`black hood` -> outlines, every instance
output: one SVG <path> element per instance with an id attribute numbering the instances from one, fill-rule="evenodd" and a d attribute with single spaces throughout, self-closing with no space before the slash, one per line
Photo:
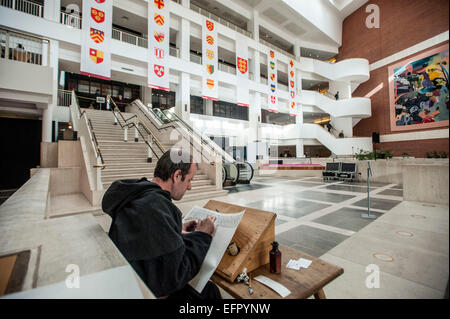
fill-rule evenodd
<path id="1" fill-rule="evenodd" d="M 140 179 L 134 179 L 118 180 L 112 183 L 111 185 L 105 193 L 102 200 L 102 207 L 103 211 L 109 215 L 114 219 L 116 215 L 117 211 L 119 211 L 121 207 L 123 207 L 131 201 L 145 192 L 155 190 L 160 190 L 162 194 L 164 194 L 171 201 L 170 193 L 161 189 L 161 187 L 155 183 L 149 181 L 144 177 Z"/>

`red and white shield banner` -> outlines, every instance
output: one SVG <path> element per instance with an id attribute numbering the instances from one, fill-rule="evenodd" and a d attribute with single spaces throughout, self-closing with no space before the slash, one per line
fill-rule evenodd
<path id="1" fill-rule="evenodd" d="M 248 68 L 248 61 L 245 59 L 243 59 L 239 57 L 237 59 L 237 63 L 239 71 L 243 74 L 245 74 L 247 72 Z"/>
<path id="2" fill-rule="evenodd" d="M 237 104 L 241 106 L 250 107 L 250 98 L 248 73 L 248 43 L 247 38 L 236 32 L 236 63 L 237 67 L 236 74 L 237 78 L 236 95 Z"/>
<path id="3" fill-rule="evenodd" d="M 112 22 L 112 1 L 100 0 L 83 0 L 82 22 L 81 37 L 81 50 L 80 73 L 84 75 L 110 80 L 111 72 L 111 52 Z"/>
<path id="4" fill-rule="evenodd" d="M 269 108 L 267 109 L 271 112 L 278 112 L 278 95 L 277 86 L 278 88 L 277 81 L 277 69 L 278 65 L 277 63 L 276 54 L 273 50 L 269 50 L 267 67 L 268 81 L 268 95 L 269 99 L 268 102 Z"/>
<path id="5" fill-rule="evenodd" d="M 208 20 L 206 20 L 206 26 L 209 31 L 213 31 L 214 29 L 214 23 Z"/>
<path id="6" fill-rule="evenodd" d="M 218 100 L 218 78 L 216 70 L 218 70 L 218 41 L 217 28 L 215 28 L 215 23 L 211 21 L 206 18 L 202 18 L 202 53 L 203 57 L 202 62 L 203 69 L 202 74 L 202 97 L 208 99 L 214 100 Z"/>
<path id="7" fill-rule="evenodd" d="M 295 75 L 296 77 L 296 71 L 295 67 L 296 67 L 294 60 L 290 60 L 288 64 L 289 86 L 290 93 L 289 97 L 289 101 L 288 101 L 290 106 L 289 111 L 289 115 L 294 116 L 296 116 L 298 111 L 297 109 L 298 103 L 296 100 L 296 95 L 297 89 L 296 80 Z"/>
<path id="8" fill-rule="evenodd" d="M 155 64 L 154 67 L 154 71 L 157 76 L 160 77 L 164 76 L 165 72 L 164 73 L 165 69 L 164 66 L 158 65 Z"/>
<path id="9" fill-rule="evenodd" d="M 170 21 L 170 12 L 169 8 L 171 0 L 148 0 L 148 38 L 149 50 L 147 51 L 148 57 L 148 87 L 168 91 L 170 91 L 168 58 L 169 47 Z"/>
<path id="10" fill-rule="evenodd" d="M 105 12 L 98 9 L 94 8 L 91 7 L 91 16 L 97 24 L 98 23 L 103 23 L 105 19 Z"/>

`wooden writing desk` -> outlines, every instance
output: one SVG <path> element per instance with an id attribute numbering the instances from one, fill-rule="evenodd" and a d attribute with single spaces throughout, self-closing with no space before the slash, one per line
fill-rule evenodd
<path id="1" fill-rule="evenodd" d="M 211 277 L 211 280 L 228 293 L 235 298 L 240 299 L 282 299 L 280 295 L 268 287 L 253 279 L 261 274 L 287 287 L 292 293 L 284 299 L 301 299 L 310 297 L 312 294 L 317 299 L 326 299 L 325 295 L 323 291 L 323 287 L 343 273 L 343 268 L 333 265 L 295 249 L 280 244 L 279 249 L 282 253 L 282 269 L 281 274 L 274 274 L 270 273 L 268 264 L 262 266 L 249 273 L 251 280 L 254 292 L 251 296 L 248 291 L 248 286 L 242 282 L 238 283 L 231 283 L 216 274 Z M 297 270 L 285 268 L 290 259 L 298 259 L 303 258 L 312 260 L 311 265 L 306 269 L 302 268 Z"/>

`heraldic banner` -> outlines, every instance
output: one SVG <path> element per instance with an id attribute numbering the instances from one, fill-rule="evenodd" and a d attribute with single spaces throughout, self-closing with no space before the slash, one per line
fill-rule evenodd
<path id="1" fill-rule="evenodd" d="M 170 14 L 169 8 L 170 0 L 149 0 L 148 3 L 148 87 L 168 91 L 170 91 L 169 73 L 168 60 L 169 56 Z"/>
<path id="2" fill-rule="evenodd" d="M 236 32 L 236 66 L 237 84 L 236 88 L 237 98 L 237 105 L 249 107 L 250 103 L 249 86 L 248 77 L 249 73 L 248 54 L 248 49 L 247 42 L 244 36 L 243 36 Z"/>
<path id="3" fill-rule="evenodd" d="M 83 7 L 82 29 L 81 42 L 81 54 L 80 73 L 82 74 L 109 80 L 111 76 L 111 52 L 110 50 L 112 34 L 112 4 L 113 0 L 83 0 Z"/>
<path id="4" fill-rule="evenodd" d="M 277 69 L 275 52 L 272 50 L 270 50 L 268 58 L 268 73 L 267 71 L 268 77 L 268 111 L 277 113 L 278 111 L 278 105 L 277 82 Z"/>
<path id="5" fill-rule="evenodd" d="M 288 76 L 289 84 L 288 82 L 289 90 L 289 115 L 294 116 L 298 115 L 297 114 L 297 96 L 296 73 L 295 64 L 294 60 L 291 59 L 289 62 L 288 69 Z"/>
<path id="6" fill-rule="evenodd" d="M 202 65 L 203 69 L 202 78 L 202 97 L 205 99 L 218 100 L 218 35 L 216 22 L 207 18 L 203 18 L 202 31 Z"/>

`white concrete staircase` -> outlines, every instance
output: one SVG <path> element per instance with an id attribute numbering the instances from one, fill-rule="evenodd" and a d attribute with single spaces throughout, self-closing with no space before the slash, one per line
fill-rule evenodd
<path id="1" fill-rule="evenodd" d="M 124 179 L 137 179 L 145 177 L 150 181 L 153 177 L 153 173 L 158 159 L 154 156 L 152 163 L 147 163 L 148 147 L 139 135 L 138 143 L 134 141 L 134 128 L 128 129 L 128 141 L 124 142 L 124 131 L 120 125 L 114 125 L 114 116 L 112 112 L 95 110 L 85 110 L 92 124 L 93 131 L 97 139 L 99 147 L 101 153 L 106 167 L 101 172 L 101 179 L 103 187 L 106 190 L 115 180 Z M 182 201 L 188 201 L 227 195 L 228 191 L 222 190 L 216 190 L 216 187 L 204 172 L 199 169 L 192 182 L 192 189 L 187 191 Z M 154 145 L 153 148 L 159 158 L 162 154 L 162 152 Z M 129 113 L 122 113 L 127 120 L 135 114 Z M 169 149 L 171 145 L 163 144 L 165 151 Z"/>

